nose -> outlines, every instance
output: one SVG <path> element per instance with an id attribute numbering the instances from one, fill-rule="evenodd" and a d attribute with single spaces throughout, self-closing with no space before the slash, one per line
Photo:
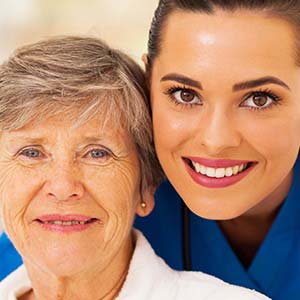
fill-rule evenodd
<path id="1" fill-rule="evenodd" d="M 225 111 L 221 109 L 214 109 L 213 111 L 207 112 L 204 117 L 201 121 L 201 130 L 199 131 L 200 139 L 202 146 L 206 148 L 206 153 L 211 156 L 215 156 L 222 153 L 228 149 L 237 147 L 241 144 L 242 136 L 239 127 L 232 114 Z"/>
<path id="2" fill-rule="evenodd" d="M 53 166 L 47 177 L 46 181 L 43 187 L 44 192 L 47 198 L 52 200 L 61 201 L 78 200 L 83 197 L 84 191 L 84 187 L 82 183 L 79 178 L 79 170 L 73 166 L 69 163 L 63 163 Z"/>

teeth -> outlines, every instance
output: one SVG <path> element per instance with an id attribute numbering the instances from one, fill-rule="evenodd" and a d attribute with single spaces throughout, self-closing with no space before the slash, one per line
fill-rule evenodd
<path id="1" fill-rule="evenodd" d="M 197 163 L 196 162 L 195 167 L 196 170 L 199 174 L 201 170 L 201 169 L 200 165 Z"/>
<path id="2" fill-rule="evenodd" d="M 216 169 L 208 167 L 206 171 L 206 175 L 209 177 L 216 177 Z"/>
<path id="3" fill-rule="evenodd" d="M 239 166 L 234 166 L 233 169 L 233 175 L 234 175 L 238 174 L 239 170 Z"/>
<path id="4" fill-rule="evenodd" d="M 219 178 L 230 177 L 238 174 L 246 169 L 247 165 L 245 162 L 245 164 L 237 165 L 232 167 L 224 168 L 216 168 L 206 167 L 196 162 L 191 161 L 193 166 L 197 173 L 202 173 L 200 174 L 205 175 L 212 178 Z"/>
<path id="5" fill-rule="evenodd" d="M 216 178 L 221 178 L 225 177 L 225 169 L 223 168 L 219 168 L 217 169 L 216 170 Z"/>
<path id="6" fill-rule="evenodd" d="M 200 168 L 200 173 L 204 175 L 206 174 L 206 170 L 207 168 L 206 167 L 201 165 Z"/>
<path id="7" fill-rule="evenodd" d="M 87 222 L 81 221 L 48 221 L 44 222 L 44 224 L 48 224 L 59 225 L 64 226 L 79 225 L 83 225 L 89 222 L 88 220 Z"/>
<path id="8" fill-rule="evenodd" d="M 226 168 L 226 173 L 225 171 L 226 177 L 229 177 L 233 175 L 234 173 L 234 172 L 233 168 Z"/>

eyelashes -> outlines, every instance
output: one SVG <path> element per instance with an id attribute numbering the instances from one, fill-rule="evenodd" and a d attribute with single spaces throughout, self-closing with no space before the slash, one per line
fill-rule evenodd
<path id="1" fill-rule="evenodd" d="M 261 110 L 265 109 L 270 108 L 275 105 L 278 105 L 282 99 L 281 97 L 274 93 L 269 89 L 262 89 L 264 90 L 259 90 L 253 91 L 247 94 L 244 98 L 244 99 L 240 105 L 242 107 L 248 107 L 255 110 Z"/>
<path id="2" fill-rule="evenodd" d="M 184 107 L 192 107 L 200 105 L 202 105 L 201 96 L 194 90 L 190 88 L 183 86 L 172 86 L 164 92 L 165 96 L 166 94 L 172 102 L 177 105 L 181 105 Z"/>
<path id="3" fill-rule="evenodd" d="M 79 155 L 78 153 L 78 158 L 85 161 L 92 161 L 100 163 L 106 162 L 107 161 L 111 158 L 117 159 L 117 158 L 113 152 L 109 149 L 104 146 L 95 145 L 84 151 Z M 39 145 L 31 145 L 23 148 L 18 151 L 14 156 L 16 158 L 18 157 L 29 162 L 39 162 L 43 161 L 51 156 L 51 154 L 47 153 L 48 152 Z"/>
<path id="4" fill-rule="evenodd" d="M 249 92 L 241 98 L 240 107 L 248 108 L 248 109 L 261 111 L 272 107 L 279 104 L 282 100 L 282 98 L 271 90 L 269 89 L 260 89 Z M 164 93 L 176 106 L 180 106 L 182 108 L 192 108 L 196 106 L 202 106 L 204 102 L 201 96 L 198 92 L 191 88 L 177 85 L 178 86 L 173 86 L 167 89 Z"/>

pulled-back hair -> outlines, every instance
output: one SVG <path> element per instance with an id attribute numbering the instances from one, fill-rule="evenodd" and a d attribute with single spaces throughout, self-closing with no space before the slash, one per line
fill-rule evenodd
<path id="1" fill-rule="evenodd" d="M 32 122 L 38 122 L 62 113 L 77 124 L 87 121 L 91 117 L 101 115 L 101 121 L 111 119 L 116 125 L 116 129 L 123 128 L 128 131 L 137 147 L 144 184 L 157 184 L 160 179 L 160 172 L 153 148 L 152 130 L 148 94 L 144 73 L 141 69 L 130 57 L 118 50 L 111 48 L 101 40 L 87 37 L 57 37 L 19 48 L 9 59 L 0 66 L 0 131 L 18 129 Z"/>
<path id="2" fill-rule="evenodd" d="M 244 9 L 261 13 L 267 16 L 276 16 L 284 19 L 291 23 L 295 28 L 296 36 L 297 56 L 296 63 L 300 66 L 300 55 L 299 51 L 300 45 L 299 39 L 300 17 L 300 0 L 160 0 L 154 16 L 152 22 L 149 34 L 148 47 L 148 67 L 149 71 L 154 60 L 159 54 L 162 42 L 162 36 L 167 19 L 172 13 L 176 11 L 197 12 L 205 14 L 213 15 L 217 9 L 219 9 L 230 12 L 233 12 Z"/>

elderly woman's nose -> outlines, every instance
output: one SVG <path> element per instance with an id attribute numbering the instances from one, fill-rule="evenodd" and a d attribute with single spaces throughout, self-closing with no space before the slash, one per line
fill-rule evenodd
<path id="1" fill-rule="evenodd" d="M 52 171 L 47 178 L 45 183 L 43 187 L 44 192 L 48 198 L 55 200 L 63 200 L 61 201 L 70 200 L 78 200 L 83 196 L 84 192 L 84 188 L 83 184 L 80 179 L 79 172 L 76 168 L 68 165 L 65 163 L 55 167 Z"/>

